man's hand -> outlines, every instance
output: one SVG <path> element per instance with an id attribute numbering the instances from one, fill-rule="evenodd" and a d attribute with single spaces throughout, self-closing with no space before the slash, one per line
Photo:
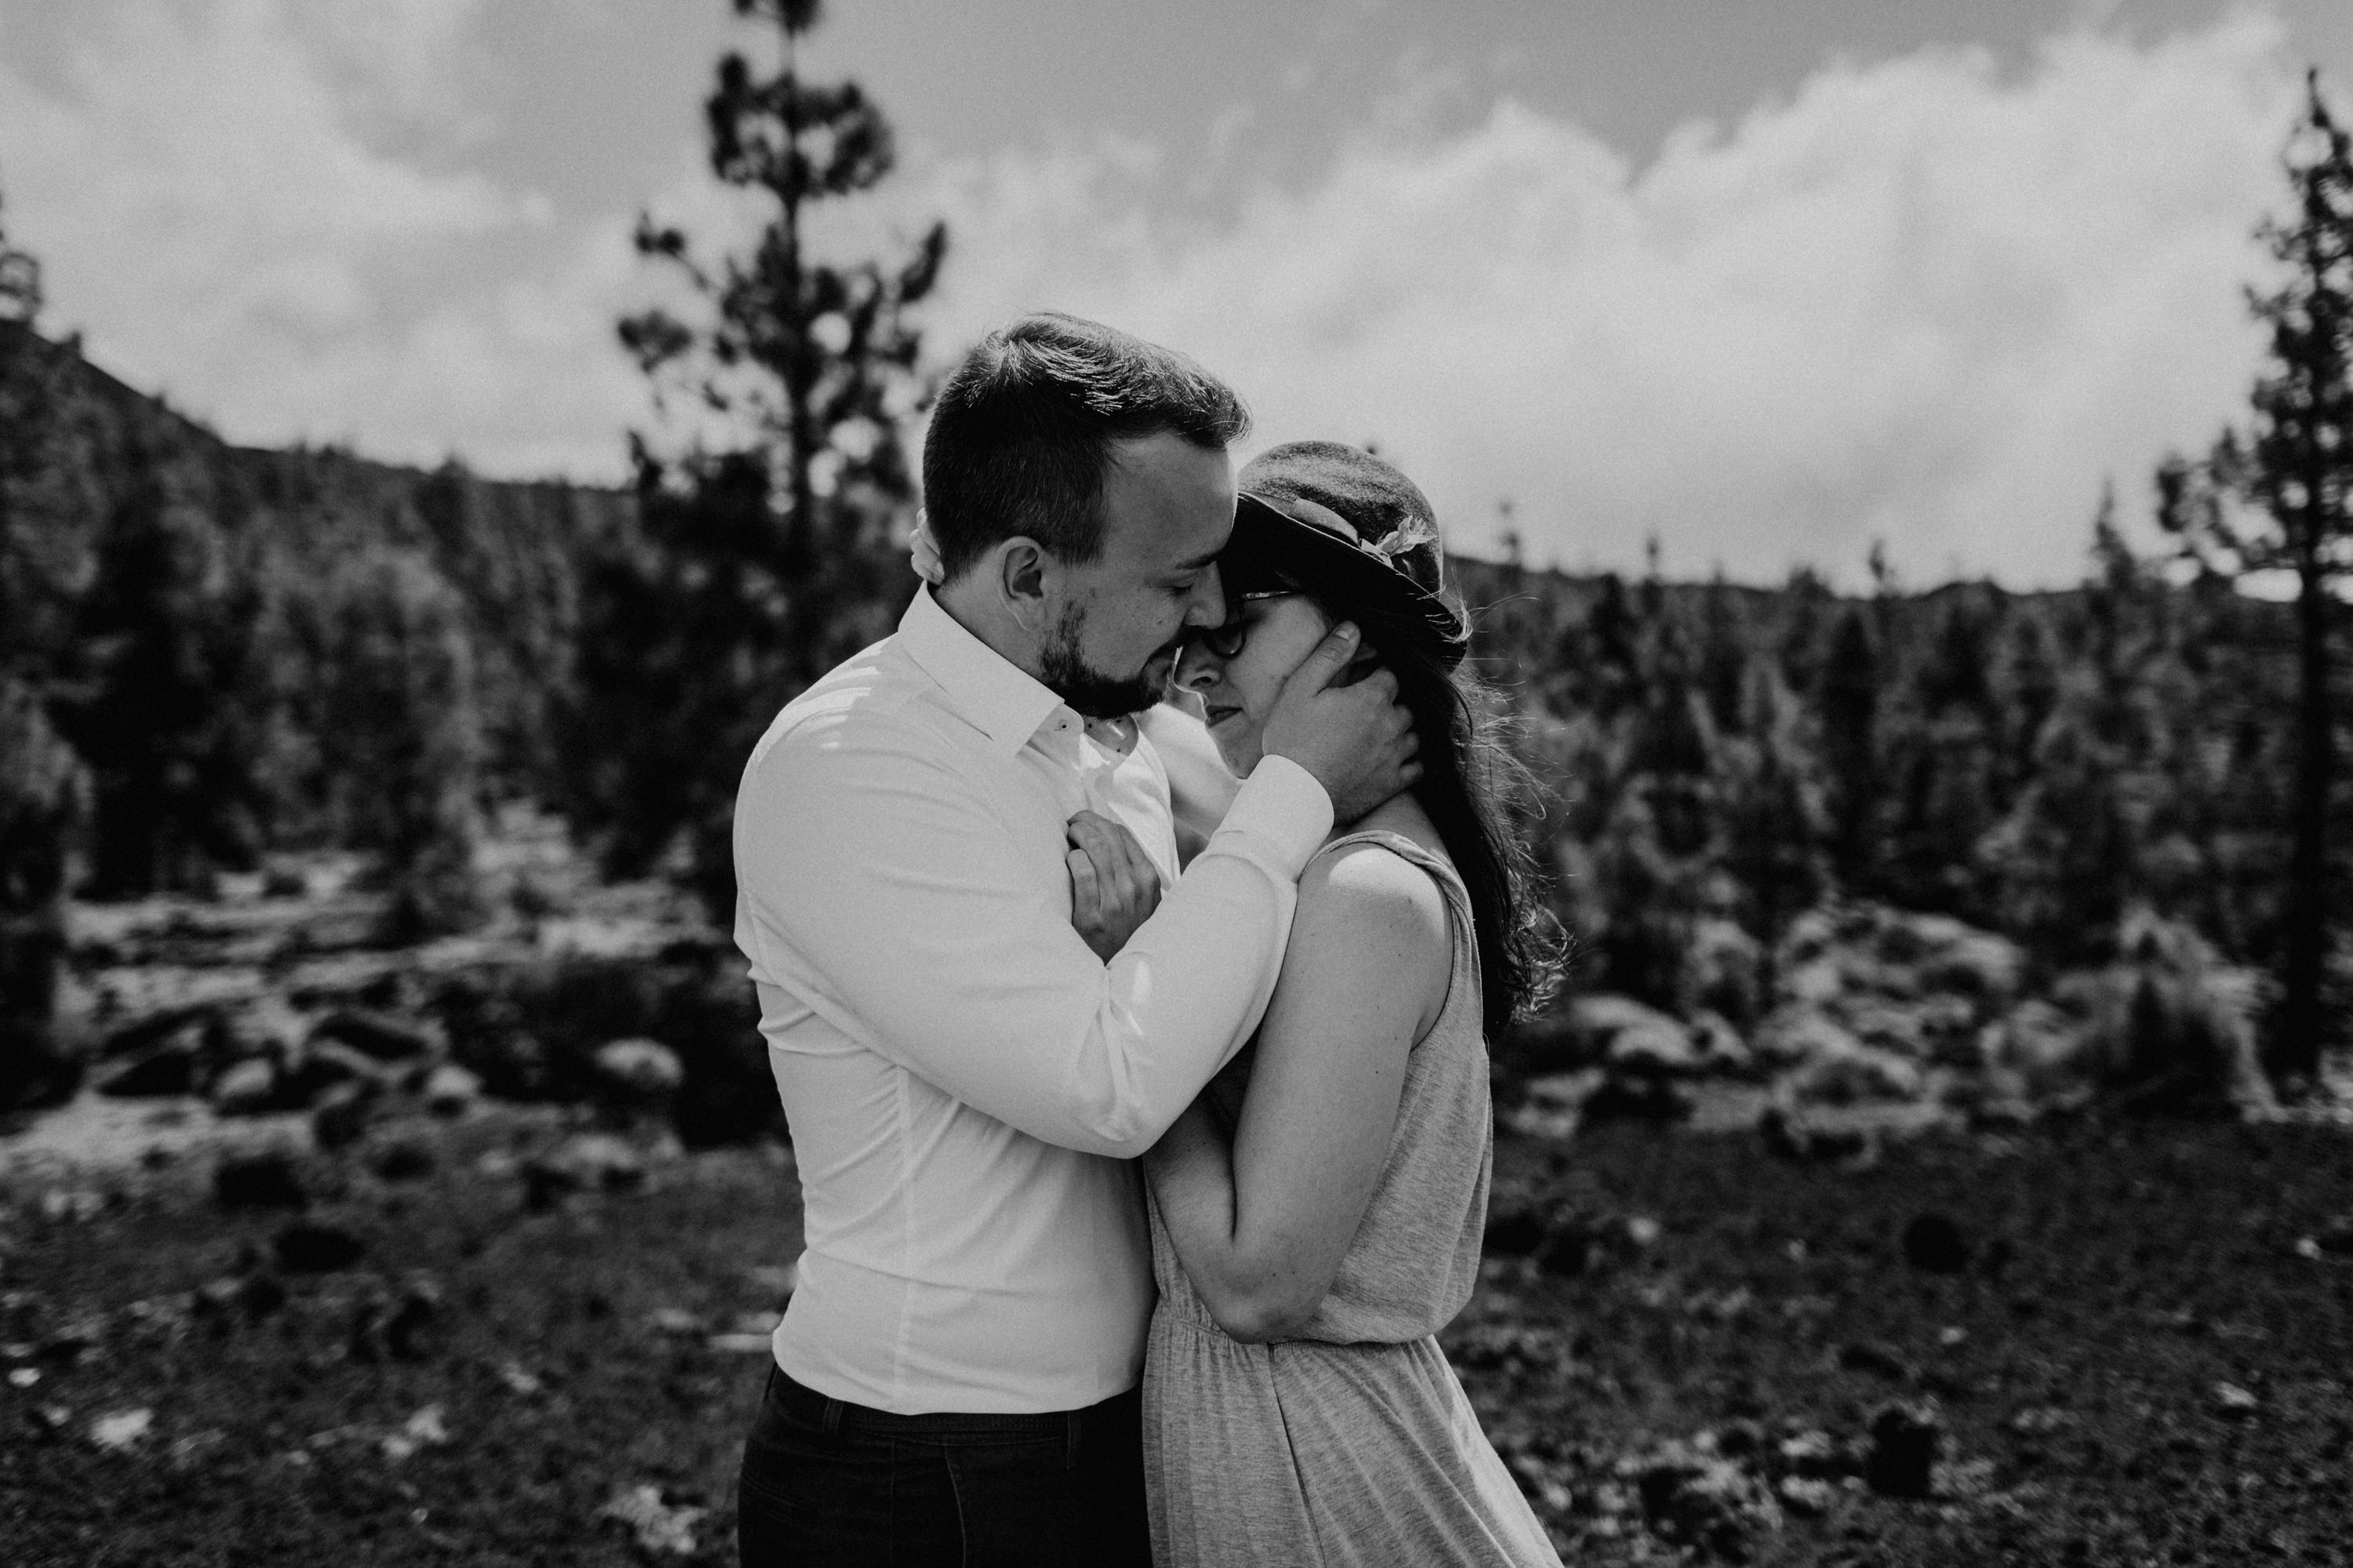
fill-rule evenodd
<path id="1" fill-rule="evenodd" d="M 1397 700 L 1398 687 L 1394 674 L 1382 668 L 1351 686 L 1334 686 L 1356 652 L 1359 637 L 1356 626 L 1345 622 L 1335 627 L 1287 680 L 1263 731 L 1262 753 L 1285 756 L 1314 775 L 1331 798 L 1337 824 L 1352 823 L 1418 780 L 1422 770 L 1414 758 L 1418 744 L 1409 713 Z"/>
<path id="2" fill-rule="evenodd" d="M 1161 895 L 1159 874 L 1135 837 L 1124 826 L 1093 812 L 1082 810 L 1071 817 L 1066 834 L 1072 847 L 1065 856 L 1072 884 L 1072 924 L 1091 949 L 1107 964 L 1155 909 Z"/>

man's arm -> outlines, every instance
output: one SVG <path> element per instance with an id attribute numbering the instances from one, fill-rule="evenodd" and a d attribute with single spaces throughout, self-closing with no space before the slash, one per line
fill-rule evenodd
<path id="1" fill-rule="evenodd" d="M 1210 843 L 1108 966 L 1071 927 L 1067 899 L 1047 896 L 1008 831 L 919 727 L 869 718 L 853 721 L 856 736 L 783 737 L 747 773 L 737 811 L 736 867 L 762 967 L 836 1026 L 961 1100 L 1040 1140 L 1085 1152 L 1130 1158 L 1149 1147 L 1255 1026 L 1272 989 L 1296 899 L 1295 879 L 1330 827 L 1330 801 L 1313 775 L 1281 756 L 1263 761 Z"/>

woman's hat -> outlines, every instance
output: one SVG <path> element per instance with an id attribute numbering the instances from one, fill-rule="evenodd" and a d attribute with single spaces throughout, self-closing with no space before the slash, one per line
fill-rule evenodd
<path id="1" fill-rule="evenodd" d="M 1462 613 L 1444 595 L 1443 557 L 1433 509 L 1422 492 L 1398 469 L 1368 452 L 1335 442 L 1304 441 L 1278 446 L 1254 458 L 1240 472 L 1236 527 L 1219 563 L 1230 595 L 1280 587 L 1325 595 L 1352 607 L 1359 605 L 1383 612 L 1367 621 L 1368 635 L 1412 636 L 1451 665 L 1467 650 L 1469 629 Z"/>

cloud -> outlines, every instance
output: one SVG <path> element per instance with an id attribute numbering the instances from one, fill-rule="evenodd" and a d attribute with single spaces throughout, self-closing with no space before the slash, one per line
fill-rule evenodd
<path id="1" fill-rule="evenodd" d="M 932 342 L 944 353 L 1017 310 L 1049 304 L 1098 316 L 1187 350 L 1237 383 L 1258 410 L 1260 438 L 1376 438 L 1426 486 L 1464 545 L 1492 549 L 1498 500 L 1510 497 L 1533 559 L 1629 567 L 1655 531 L 1671 571 L 1769 580 L 1807 561 L 1852 580 L 1875 536 L 1915 582 L 1964 571 L 2025 585 L 2078 578 L 2100 485 L 2112 475 L 2129 501 L 2168 446 L 2198 447 L 2242 405 L 2259 347 L 2239 290 L 2261 262 L 2248 232 L 2280 188 L 2276 164 L 2297 88 L 2274 23 L 2244 15 L 2146 47 L 2086 31 L 2052 40 L 2022 73 L 1959 49 L 1827 68 L 1727 130 L 1687 125 L 1639 170 L 1584 130 L 1507 101 L 1465 134 L 1366 136 L 1303 189 L 1260 188 L 1231 219 L 1205 229 L 1171 225 L 1150 150 L 1124 146 L 941 163 L 899 198 L 947 215 L 955 245 Z"/>
<path id="2" fill-rule="evenodd" d="M 544 198 L 470 170 L 453 152 L 481 133 L 457 88 L 471 60 L 466 31 L 480 0 L 385 0 L 327 6 L 277 0 L 110 0 L 81 12 L 44 74 L 0 65 L 0 166 L 12 237 L 44 259 L 53 329 L 83 329 L 92 356 L 136 384 L 163 391 L 238 441 L 346 440 L 387 458 L 431 462 L 456 451 L 499 471 L 618 471 L 621 427 L 640 410 L 643 395 L 610 333 L 635 270 L 621 215 L 558 230 Z"/>

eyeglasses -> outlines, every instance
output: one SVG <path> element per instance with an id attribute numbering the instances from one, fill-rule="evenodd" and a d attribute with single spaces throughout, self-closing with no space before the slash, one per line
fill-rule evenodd
<path id="1" fill-rule="evenodd" d="M 1289 586 L 1229 595 L 1229 613 L 1227 622 L 1216 628 L 1193 634 L 1197 640 L 1214 656 L 1221 659 L 1229 659 L 1238 656 L 1245 644 L 1248 629 L 1240 612 L 1241 606 L 1249 603 L 1293 596 L 1301 591 Z"/>

